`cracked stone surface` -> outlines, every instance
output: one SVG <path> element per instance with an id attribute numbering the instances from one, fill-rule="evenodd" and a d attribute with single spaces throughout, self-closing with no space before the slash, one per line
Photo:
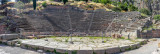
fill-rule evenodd
<path id="1" fill-rule="evenodd" d="M 40 39 L 29 39 L 21 40 L 22 43 L 33 45 L 43 46 L 53 48 L 64 48 L 70 50 L 96 50 L 98 48 L 104 48 L 113 47 L 117 46 L 115 47 L 122 46 L 126 46 L 126 45 L 128 46 L 132 44 L 138 43 L 143 40 L 141 39 L 132 40 L 120 39 L 107 38 L 105 39 L 104 37 L 104 40 L 108 40 L 104 43 L 102 43 L 102 39 L 100 38 L 82 37 L 84 38 L 80 37 L 72 37 L 72 40 L 74 44 L 70 44 L 69 41 L 71 41 L 69 38 L 65 37 L 66 38 L 62 37 L 56 37 L 52 38 L 48 38 L 47 37 L 48 41 L 45 41 L 46 38 Z"/>

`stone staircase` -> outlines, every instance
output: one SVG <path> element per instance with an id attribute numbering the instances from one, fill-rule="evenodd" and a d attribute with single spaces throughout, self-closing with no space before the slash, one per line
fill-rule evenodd
<path id="1" fill-rule="evenodd" d="M 17 28 L 21 28 L 25 30 L 26 31 L 34 31 L 35 30 L 26 19 L 27 18 L 14 18 L 15 23 L 16 21 Z"/>

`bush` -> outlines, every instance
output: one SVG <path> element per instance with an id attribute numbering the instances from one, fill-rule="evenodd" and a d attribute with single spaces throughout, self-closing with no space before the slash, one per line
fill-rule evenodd
<path id="1" fill-rule="evenodd" d="M 119 5 L 120 2 L 113 1 L 112 4 L 116 6 Z"/>
<path id="2" fill-rule="evenodd" d="M 65 5 L 67 1 L 68 3 L 68 0 L 63 0 L 63 2 Z"/>
<path id="3" fill-rule="evenodd" d="M 51 1 L 55 1 L 53 0 L 48 0 Z"/>
<path id="4" fill-rule="evenodd" d="M 128 10 L 131 11 L 137 11 L 138 9 L 138 8 L 131 4 L 128 6 Z"/>
<path id="5" fill-rule="evenodd" d="M 154 18 L 156 20 L 160 20 L 160 15 L 155 15 Z"/>
<path id="6" fill-rule="evenodd" d="M 1 0 L 1 3 L 2 5 L 8 2 L 7 0 Z"/>
<path id="7" fill-rule="evenodd" d="M 33 5 L 34 11 L 36 8 L 36 2 L 38 1 L 34 0 L 33 1 Z"/>
<path id="8" fill-rule="evenodd" d="M 46 7 L 47 6 L 47 2 L 45 0 L 42 4 L 43 7 Z"/>
<path id="9" fill-rule="evenodd" d="M 22 9 L 24 8 L 24 3 L 20 1 L 19 1 L 15 3 L 14 6 L 15 8 Z"/>
<path id="10" fill-rule="evenodd" d="M 122 10 L 127 11 L 128 11 L 128 4 L 126 3 L 122 4 L 119 5 L 119 6 Z"/>
<path id="11" fill-rule="evenodd" d="M 121 12 L 121 8 L 117 7 L 112 8 L 112 10 L 116 12 Z"/>
<path id="12" fill-rule="evenodd" d="M 92 0 L 93 2 L 106 4 L 108 3 L 111 4 L 113 2 L 110 0 Z"/>
<path id="13" fill-rule="evenodd" d="M 75 0 L 78 1 L 85 1 L 87 4 L 88 0 Z"/>
<path id="14" fill-rule="evenodd" d="M 140 9 L 139 12 L 140 12 L 147 15 L 151 15 L 151 12 L 147 9 Z"/>
<path id="15" fill-rule="evenodd" d="M 72 51 L 72 54 L 77 54 L 77 53 L 76 49 L 75 51 Z"/>

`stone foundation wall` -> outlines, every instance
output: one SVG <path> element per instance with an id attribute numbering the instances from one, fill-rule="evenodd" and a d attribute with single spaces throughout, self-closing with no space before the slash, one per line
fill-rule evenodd
<path id="1" fill-rule="evenodd" d="M 150 30 L 146 32 L 142 32 L 138 33 L 138 37 L 141 38 L 160 38 L 160 29 L 153 29 L 151 30 Z"/>
<path id="2" fill-rule="evenodd" d="M 69 50 L 65 49 L 53 48 L 42 46 L 32 44 L 28 44 L 22 43 L 21 42 L 20 47 L 28 49 L 37 50 L 42 50 L 52 52 L 57 51 L 55 52 L 61 53 L 65 53 L 72 54 L 72 52 L 76 52 L 76 54 L 95 54 L 93 53 L 100 54 L 105 54 L 105 53 L 109 54 L 113 54 L 126 51 L 136 49 L 140 47 L 141 47 L 141 45 L 148 43 L 146 42 L 148 41 L 144 40 L 138 43 L 133 44 L 131 45 L 121 46 L 117 47 L 119 46 L 115 47 L 105 48 L 101 48 L 94 50 Z M 9 45 L 13 45 L 17 42 L 15 41 L 8 41 L 7 44 Z"/>

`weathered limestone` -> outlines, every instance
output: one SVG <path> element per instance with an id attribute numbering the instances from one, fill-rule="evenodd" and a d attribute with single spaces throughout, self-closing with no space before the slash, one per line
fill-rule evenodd
<path id="1" fill-rule="evenodd" d="M 160 43 L 158 43 L 158 48 L 160 48 Z"/>
<path id="2" fill-rule="evenodd" d="M 129 50 L 130 46 L 126 45 L 124 46 L 120 46 L 121 51 L 123 52 Z"/>
<path id="3" fill-rule="evenodd" d="M 106 51 L 105 48 L 93 48 L 95 53 L 98 54 L 105 54 Z"/>
<path id="4" fill-rule="evenodd" d="M 93 50 L 77 50 L 77 54 L 93 54 Z"/>
<path id="5" fill-rule="evenodd" d="M 7 45 L 11 45 L 9 46 L 13 45 L 11 41 L 7 41 Z"/>
<path id="6" fill-rule="evenodd" d="M 7 40 L 16 39 L 20 37 L 18 34 L 1 34 L 0 36 L 1 40 Z"/>
<path id="7" fill-rule="evenodd" d="M 120 47 L 115 47 L 111 48 L 107 48 L 106 50 L 106 53 L 111 54 L 121 52 L 121 51 Z"/>
<path id="8" fill-rule="evenodd" d="M 66 48 L 61 49 L 57 48 L 56 50 L 55 48 L 56 52 L 58 52 L 65 53 L 69 51 L 69 50 L 66 49 L 68 48 L 64 49 Z"/>
<path id="9" fill-rule="evenodd" d="M 70 54 L 74 52 L 76 52 L 78 54 L 94 54 L 92 53 L 101 54 L 106 54 L 104 53 L 110 54 L 122 52 L 138 48 L 142 45 L 141 44 L 148 42 L 146 41 L 148 40 L 139 39 L 132 42 L 131 40 L 124 40 L 126 39 L 120 40 L 111 40 L 116 42 L 109 42 L 109 41 L 105 43 L 97 42 L 85 42 L 87 43 L 78 42 L 78 41 L 73 44 L 71 44 L 67 42 L 59 41 L 61 40 L 56 41 L 52 39 L 47 38 L 48 40 L 49 41 L 45 41 L 45 39 L 35 39 L 21 40 L 17 40 L 17 41 L 21 41 L 21 46 L 19 47 L 30 49 L 39 50 L 43 50 L 49 52 L 53 52 L 55 51 L 59 53 L 64 53 L 68 52 Z M 10 41 L 6 42 L 11 45 L 12 43 L 12 41 Z M 74 37 L 72 40 L 78 40 L 80 39 L 76 39 Z M 16 44 L 16 42 L 14 39 L 13 42 L 15 42 Z M 62 37 L 61 39 L 63 40 Z M 93 39 L 92 37 L 91 39 Z"/>
<path id="10" fill-rule="evenodd" d="M 43 47 L 45 51 L 48 51 L 53 52 L 55 48 L 53 48 L 45 46 L 46 47 Z"/>

